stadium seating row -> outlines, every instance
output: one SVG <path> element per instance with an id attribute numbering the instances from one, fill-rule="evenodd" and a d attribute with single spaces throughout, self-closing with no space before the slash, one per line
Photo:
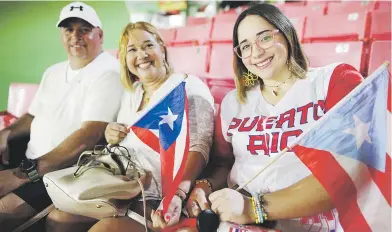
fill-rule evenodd
<path id="1" fill-rule="evenodd" d="M 358 41 L 379 40 L 391 40 L 391 11 L 376 11 L 374 12 L 344 13 L 335 15 L 313 16 L 308 16 L 294 17 L 290 18 L 294 25 L 301 41 L 305 43 L 310 43 L 318 41 Z M 231 42 L 233 28 L 237 15 L 235 14 L 223 14 L 225 18 L 220 17 L 203 24 L 193 25 L 189 25 L 184 27 L 169 29 L 161 29 L 160 31 L 166 43 L 173 46 L 180 46 L 186 44 L 203 45 L 203 44 Z"/>
<path id="2" fill-rule="evenodd" d="M 379 1 L 351 1 L 337 2 L 305 1 L 297 3 L 288 3 L 281 5 L 277 5 L 290 19 L 296 28 L 311 67 L 317 67 L 336 62 L 344 62 L 352 65 L 365 76 L 372 72 L 386 60 L 391 61 L 391 2 Z M 161 31 L 168 48 L 169 58 L 176 71 L 191 73 L 202 77 L 210 87 L 218 103 L 227 91 L 234 88 L 234 74 L 231 66 L 233 58 L 232 45 L 232 34 L 234 22 L 243 8 L 216 15 L 213 19 L 187 17 L 187 26 Z"/>
<path id="3" fill-rule="evenodd" d="M 305 52 L 309 60 L 310 67 L 320 67 L 335 62 L 344 62 L 352 65 L 364 75 L 370 74 L 378 66 L 385 60 L 391 61 L 391 40 L 384 41 L 374 41 L 370 44 L 362 41 L 325 42 L 310 43 L 302 45 Z M 211 45 L 204 45 L 196 46 L 192 45 L 186 46 L 168 46 L 168 55 L 171 63 L 177 72 L 186 72 L 211 79 L 232 79 L 234 75 L 231 65 L 233 59 L 232 44 L 228 43 L 214 43 Z"/>
<path id="4" fill-rule="evenodd" d="M 332 15 L 343 14 L 358 13 L 378 11 L 389 11 L 391 4 L 391 2 L 385 1 L 344 1 L 340 2 L 336 1 L 308 1 L 303 3 L 303 5 L 299 4 L 280 4 L 276 5 L 289 17 L 306 16 L 313 16 Z"/>

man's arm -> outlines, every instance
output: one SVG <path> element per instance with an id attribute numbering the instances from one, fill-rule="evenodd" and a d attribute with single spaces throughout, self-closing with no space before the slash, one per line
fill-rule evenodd
<path id="1" fill-rule="evenodd" d="M 104 132 L 106 127 L 108 123 L 104 122 L 92 121 L 87 121 L 82 124 L 81 128 L 76 131 L 66 138 L 64 141 L 51 151 L 38 159 L 38 172 L 41 177 L 46 173 L 60 169 L 65 168 L 74 164 L 77 160 L 79 156 L 83 151 L 91 149 L 104 137 Z"/>
<path id="2" fill-rule="evenodd" d="M 26 113 L 28 114 L 25 114 L 8 127 L 2 130 L 1 133 L 8 133 L 8 140 L 10 140 L 14 138 L 30 134 L 30 130 L 31 124 L 34 118 L 34 116 L 30 114 Z"/>
<path id="3" fill-rule="evenodd" d="M 30 134 L 30 129 L 32 121 L 35 117 L 30 114 L 25 114 L 16 121 L 13 124 L 6 128 L 0 131 L 0 157 L 1 163 L 8 165 L 9 163 L 8 143 L 11 139 L 26 136 Z"/>

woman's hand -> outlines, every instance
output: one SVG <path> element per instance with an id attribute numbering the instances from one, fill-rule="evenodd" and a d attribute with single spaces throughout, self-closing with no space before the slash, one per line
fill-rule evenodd
<path id="1" fill-rule="evenodd" d="M 256 220 L 251 199 L 232 189 L 227 188 L 220 190 L 213 193 L 208 197 L 211 203 L 211 208 L 215 213 L 219 215 L 221 221 L 226 221 L 235 223 L 240 224 L 244 224 L 255 223 Z"/>
<path id="2" fill-rule="evenodd" d="M 180 197 L 176 195 L 174 195 L 172 200 L 169 205 L 167 211 L 165 215 L 164 216 L 162 211 L 163 207 L 163 199 L 160 204 L 160 205 L 156 211 L 152 210 L 151 215 L 151 219 L 153 223 L 153 228 L 156 229 L 163 229 L 167 227 L 172 226 L 178 223 L 181 215 L 182 205 L 182 201 Z"/>
<path id="3" fill-rule="evenodd" d="M 210 209 L 210 205 L 208 201 L 208 197 L 211 193 L 212 191 L 208 184 L 204 182 L 200 182 L 196 184 L 191 193 L 186 204 L 186 209 L 190 217 L 197 217 L 200 212 L 206 209 Z"/>
<path id="4" fill-rule="evenodd" d="M 129 131 L 128 131 L 127 127 L 123 124 L 112 122 L 107 125 L 105 132 L 105 138 L 108 143 L 113 145 L 116 144 L 120 143 L 127 135 Z"/>

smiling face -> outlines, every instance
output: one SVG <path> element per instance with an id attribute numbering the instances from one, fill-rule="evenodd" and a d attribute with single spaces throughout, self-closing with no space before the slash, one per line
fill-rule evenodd
<path id="1" fill-rule="evenodd" d="M 80 61 L 91 61 L 101 52 L 102 48 L 103 38 L 103 34 L 101 29 L 93 26 L 87 22 L 81 19 L 73 18 L 61 24 L 61 29 L 62 39 L 63 45 L 68 55 L 69 59 Z"/>
<path id="2" fill-rule="evenodd" d="M 165 54 L 161 44 L 159 44 L 154 36 L 148 32 L 144 30 L 140 29 L 134 29 L 129 32 L 129 38 L 127 46 L 126 57 L 126 63 L 128 68 L 131 73 L 139 78 L 142 82 L 147 81 L 154 81 L 154 79 L 160 78 L 166 74 L 166 69 L 164 64 Z"/>
<path id="3" fill-rule="evenodd" d="M 248 15 L 240 23 L 238 27 L 238 39 L 240 46 L 246 44 L 251 45 L 248 48 L 251 52 L 250 56 L 246 58 L 242 58 L 242 62 L 249 71 L 258 76 L 264 80 L 271 80 L 279 76 L 282 71 L 287 68 L 286 62 L 288 57 L 288 45 L 283 35 L 279 32 L 273 35 L 274 39 L 272 43 L 268 44 L 268 48 L 264 49 L 257 45 L 259 43 L 255 40 L 261 41 L 269 39 L 271 32 L 276 30 L 276 28 L 262 17 L 255 15 Z M 248 47 L 242 47 L 243 49 Z"/>

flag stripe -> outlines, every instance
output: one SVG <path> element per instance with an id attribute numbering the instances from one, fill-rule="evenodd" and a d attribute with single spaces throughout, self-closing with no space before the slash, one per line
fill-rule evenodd
<path id="1" fill-rule="evenodd" d="M 174 159 L 174 154 L 175 150 L 176 142 L 175 142 L 171 144 L 171 145 L 166 151 L 161 146 L 160 155 L 161 153 L 160 159 L 161 157 L 161 170 L 162 186 L 162 190 L 163 196 L 168 196 L 170 188 L 172 187 L 173 174 L 172 169 L 173 171 Z M 164 209 L 168 209 L 165 207 L 164 205 Z"/>
<path id="2" fill-rule="evenodd" d="M 132 126 L 132 129 L 137 137 L 144 143 L 154 150 L 155 152 L 160 153 L 160 146 L 158 137 L 148 129 L 142 128 L 136 126 Z M 153 138 L 155 139 L 152 139 Z"/>
<path id="3" fill-rule="evenodd" d="M 388 79 L 388 92 L 387 96 L 388 94 L 387 103 L 387 108 L 390 113 L 392 112 L 391 108 L 392 106 L 391 107 L 392 101 L 391 103 L 392 99 L 391 100 L 392 96 L 392 89 L 391 91 L 392 87 L 391 88 L 392 84 L 391 75 L 392 74 L 388 73 L 389 74 Z"/>
<path id="4" fill-rule="evenodd" d="M 190 139 L 189 136 L 189 128 L 188 111 L 189 113 L 188 106 L 188 100 L 189 99 L 185 98 L 185 107 L 184 120 L 186 120 L 186 128 L 182 128 L 186 130 L 185 149 L 184 148 L 183 154 L 182 161 L 179 169 L 173 180 L 173 171 L 170 172 L 172 173 L 171 180 L 169 180 L 173 183 L 167 187 L 169 187 L 167 190 L 167 194 L 164 194 L 165 197 L 163 201 L 163 207 L 164 211 L 163 214 L 168 208 L 169 204 L 171 201 L 177 189 L 183 178 L 183 175 L 185 171 L 186 163 L 188 158 L 189 148 Z M 174 165 L 174 160 L 172 160 L 172 165 Z M 173 154 L 172 159 L 174 159 L 174 155 Z"/>
<path id="5" fill-rule="evenodd" d="M 371 231 L 370 227 L 363 215 L 357 203 L 357 190 L 352 180 L 345 170 L 341 167 L 332 154 L 326 151 L 318 150 L 304 147 L 300 145 L 296 145 L 292 149 L 305 165 L 310 169 L 313 174 L 320 182 L 329 194 L 334 205 L 337 209 L 339 213 L 339 220 L 346 232 L 355 231 Z M 330 175 L 332 171 L 335 175 Z"/>
<path id="6" fill-rule="evenodd" d="M 391 181 L 392 183 L 391 176 L 391 159 L 390 155 L 386 154 L 386 165 L 385 172 L 381 172 L 377 170 L 370 167 L 369 168 L 370 175 L 371 175 L 373 180 L 376 184 L 380 190 L 383 196 L 386 200 L 388 203 L 390 207 L 391 205 Z"/>
<path id="7" fill-rule="evenodd" d="M 336 159 L 338 162 L 346 171 L 350 176 L 357 190 L 358 195 L 357 198 L 357 202 L 361 211 L 363 215 L 366 219 L 372 231 L 390 231 L 390 223 L 387 223 L 386 219 L 390 217 L 390 207 L 380 190 L 374 181 L 372 181 L 372 177 L 368 170 L 368 166 L 361 162 L 343 155 L 335 155 Z M 388 217 L 385 216 L 389 215 Z"/>
<path id="8" fill-rule="evenodd" d="M 187 127 L 187 116 L 184 112 L 184 116 L 182 122 L 182 128 L 185 128 L 180 131 L 180 132 L 176 142 L 175 154 L 173 170 L 173 176 L 176 176 L 183 160 L 183 156 L 185 149 L 186 145 Z"/>

